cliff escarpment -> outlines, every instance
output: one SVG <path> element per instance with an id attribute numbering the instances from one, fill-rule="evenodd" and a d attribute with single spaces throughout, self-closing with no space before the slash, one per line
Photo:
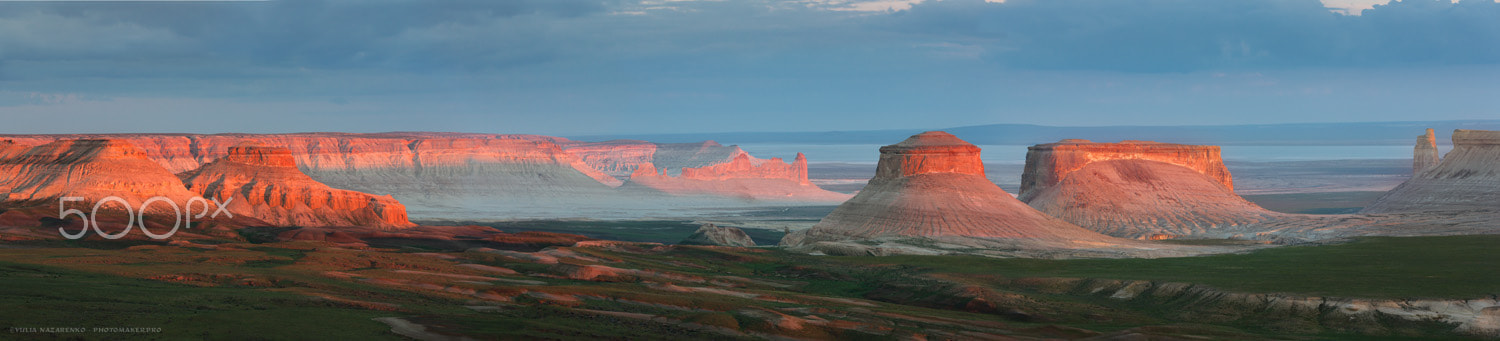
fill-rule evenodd
<path id="1" fill-rule="evenodd" d="M 247 143 L 287 149 L 301 172 L 327 186 L 360 192 L 392 195 L 410 208 L 412 213 L 429 218 L 448 219 L 576 216 L 575 207 L 594 207 L 604 211 L 621 212 L 620 207 L 648 209 L 684 205 L 746 205 L 748 201 L 837 202 L 848 196 L 823 190 L 807 182 L 805 163 L 757 159 L 737 147 L 708 142 L 693 144 L 658 144 L 641 141 L 582 142 L 549 136 L 448 133 L 397 133 L 361 134 L 339 133 L 253 134 L 117 134 L 15 135 L 4 137 L 16 145 L 39 145 L 67 139 L 108 138 L 137 146 L 144 157 L 172 173 L 187 172 L 226 156 L 231 147 Z M 643 167 L 672 177 L 641 181 L 626 189 L 616 189 Z M 676 198 L 689 195 L 699 199 Z"/>
<path id="2" fill-rule="evenodd" d="M 1453 149 L 1436 164 L 1414 174 L 1412 178 L 1393 189 L 1364 209 L 1361 213 L 1396 213 L 1481 211 L 1500 214 L 1500 131 L 1466 130 L 1455 130 L 1452 136 Z M 1430 161 L 1430 156 L 1423 153 L 1425 141 L 1419 140 L 1414 168 L 1423 168 L 1422 164 Z"/>
<path id="3" fill-rule="evenodd" d="M 284 148 L 253 145 L 241 145 L 227 149 L 229 154 L 198 169 L 182 174 L 188 188 L 202 196 L 228 203 L 228 208 L 232 213 L 254 217 L 276 226 L 363 226 L 390 229 L 416 226 L 408 221 L 405 207 L 389 195 L 381 196 L 333 188 L 314 180 L 299 170 L 290 152 Z"/>
<path id="4" fill-rule="evenodd" d="M 1066 140 L 1058 143 L 1033 146 L 1028 153 L 1021 199 L 1040 211 L 1086 228 L 1116 237 L 1137 238 L 1164 238 L 1202 233 L 1222 226 L 1235 226 L 1260 222 L 1279 216 L 1241 198 L 1232 191 L 1232 180 L 1219 155 L 1218 147 L 1170 144 L 1142 141 L 1127 141 L 1119 143 L 1096 143 L 1079 140 Z"/>

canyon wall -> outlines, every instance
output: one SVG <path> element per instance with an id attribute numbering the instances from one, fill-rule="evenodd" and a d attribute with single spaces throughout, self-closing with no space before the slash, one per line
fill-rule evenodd
<path id="1" fill-rule="evenodd" d="M 1440 211 L 1486 211 L 1500 214 L 1500 131 L 1464 130 L 1455 130 L 1452 137 L 1454 148 L 1442 158 L 1438 164 L 1420 173 L 1388 192 L 1362 211 L 1362 213 L 1386 213 Z"/>
<path id="2" fill-rule="evenodd" d="M 408 221 L 405 207 L 390 196 L 377 196 L 359 192 L 336 189 L 314 180 L 299 170 L 288 149 L 247 144 L 228 148 L 228 154 L 198 169 L 183 173 L 182 177 L 188 189 L 206 198 L 227 202 L 229 211 L 236 214 L 254 217 L 275 226 L 362 226 L 391 229 L 416 226 Z"/>
<path id="3" fill-rule="evenodd" d="M 1213 179 L 1232 192 L 1234 188 L 1229 170 L 1223 164 L 1218 146 L 1183 145 L 1145 141 L 1123 141 L 1119 143 L 1096 143 L 1086 140 L 1069 139 L 1054 143 L 1029 146 L 1019 197 L 1023 201 L 1029 201 L 1045 189 L 1058 183 L 1070 174 L 1093 162 L 1112 160 L 1144 160 L 1157 161 L 1189 168 Z"/>

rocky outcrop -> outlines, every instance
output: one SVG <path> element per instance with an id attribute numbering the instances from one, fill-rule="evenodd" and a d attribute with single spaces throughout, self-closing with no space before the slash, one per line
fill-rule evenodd
<path id="1" fill-rule="evenodd" d="M 118 197 L 130 203 L 131 208 L 139 208 L 145 201 L 155 197 L 163 197 L 183 206 L 195 195 L 187 190 L 180 179 L 152 160 L 140 149 L 125 140 L 60 140 L 29 148 L 14 142 L 0 143 L 0 193 L 5 193 L 5 202 L 45 202 L 55 205 L 59 197 L 82 197 L 86 203 L 93 203 L 108 197 Z M 151 210 L 167 209 L 167 205 L 152 205 Z"/>
<path id="2" fill-rule="evenodd" d="M 1438 165 L 1440 161 L 1440 156 L 1436 144 L 1436 140 L 1434 130 L 1429 128 L 1424 135 L 1418 137 L 1414 148 L 1413 165 L 1413 175 L 1417 176 L 1430 169 Z"/>
<path id="3" fill-rule="evenodd" d="M 1362 213 L 1434 212 L 1481 211 L 1500 213 L 1500 131 L 1455 130 L 1452 137 L 1453 148 L 1436 166 L 1418 174 L 1395 188 L 1364 209 Z"/>
<path id="4" fill-rule="evenodd" d="M 862 191 L 836 209 L 810 229 L 793 233 L 783 240 L 784 244 L 794 246 L 814 244 L 821 241 L 866 240 L 889 238 L 975 238 L 1012 241 L 1016 247 L 1026 247 L 1030 244 L 1044 242 L 1063 247 L 1089 243 L 1094 247 L 1120 241 L 1046 215 L 1024 204 L 985 178 L 979 148 L 945 132 L 926 132 L 911 137 L 900 143 L 882 147 L 876 175 Z"/>
<path id="5" fill-rule="evenodd" d="M 1095 143 L 1076 140 L 1031 147 L 1028 158 L 1026 169 L 1029 179 L 1053 179 L 1035 183 L 1020 197 L 1031 206 L 1045 213 L 1091 230 L 1118 237 L 1150 239 L 1199 234 L 1218 227 L 1256 223 L 1280 216 L 1245 200 L 1232 192 L 1231 179 L 1219 156 L 1217 147 L 1180 145 L 1149 142 Z"/>
<path id="6" fill-rule="evenodd" d="M 722 227 L 711 224 L 704 224 L 690 236 L 678 244 L 691 245 L 707 245 L 730 246 L 738 246 L 743 247 L 756 246 L 756 244 L 745 232 L 738 228 L 726 226 Z"/>
<path id="7" fill-rule="evenodd" d="M 673 195 L 706 195 L 743 198 L 749 200 L 811 202 L 841 202 L 848 199 L 850 195 L 824 190 L 810 183 L 807 176 L 807 159 L 799 152 L 795 161 L 789 164 L 778 158 L 767 160 L 755 159 L 747 154 L 741 153 L 730 161 L 697 168 L 681 168 L 677 176 L 667 174 L 666 170 L 660 170 L 649 164 L 638 167 L 624 188 L 641 189 Z"/>
<path id="8" fill-rule="evenodd" d="M 1070 174 L 1094 162 L 1113 160 L 1145 160 L 1156 161 L 1185 167 L 1213 179 L 1232 192 L 1234 187 L 1230 173 L 1224 165 L 1217 146 L 1184 145 L 1146 141 L 1123 141 L 1119 143 L 1096 143 L 1086 140 L 1070 139 L 1054 143 L 1029 146 L 1019 197 L 1023 201 L 1029 201 L 1046 189 L 1060 182 Z"/>
<path id="9" fill-rule="evenodd" d="M 256 144 L 246 144 L 228 148 L 227 155 L 198 169 L 183 174 L 187 188 L 205 197 L 227 202 L 229 212 L 256 218 L 276 226 L 320 227 L 325 226 L 361 226 L 381 228 L 402 228 L 414 226 L 407 218 L 406 208 L 390 196 L 378 196 L 354 191 L 335 189 L 317 181 L 300 171 L 290 151 L 284 148 L 263 146 Z"/>

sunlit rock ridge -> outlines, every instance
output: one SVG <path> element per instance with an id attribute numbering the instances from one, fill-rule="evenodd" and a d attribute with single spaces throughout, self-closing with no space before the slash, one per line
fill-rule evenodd
<path id="1" fill-rule="evenodd" d="M 695 144 L 658 144 L 641 141 L 580 142 L 551 136 L 420 132 L 358 134 L 340 133 L 248 134 L 116 134 L 16 135 L 0 137 L 21 144 L 38 145 L 57 140 L 96 138 L 120 140 L 139 147 L 145 157 L 174 174 L 189 171 L 227 155 L 229 148 L 245 143 L 285 148 L 303 173 L 331 187 L 368 193 L 394 195 L 414 213 L 433 218 L 496 218 L 565 216 L 578 213 L 558 208 L 592 206 L 620 211 L 616 207 L 642 208 L 695 204 L 706 200 L 657 204 L 681 195 L 724 199 L 713 204 L 766 200 L 801 202 L 839 202 L 849 196 L 823 190 L 806 181 L 806 163 L 757 159 L 735 146 L 723 146 L 711 141 Z M 618 188 L 643 166 L 674 177 L 624 189 Z M 639 200 L 644 195 L 656 200 Z"/>
<path id="2" fill-rule="evenodd" d="M 876 175 L 862 191 L 841 205 L 812 228 L 791 234 L 782 241 L 784 245 L 798 246 L 833 241 L 926 238 L 952 243 L 990 246 L 1003 244 L 1009 247 L 1072 247 L 1085 248 L 1117 244 L 1120 240 L 1087 230 L 1040 212 L 1021 202 L 985 178 L 979 148 L 945 132 L 932 131 L 915 135 L 897 144 L 882 147 Z"/>
<path id="3" fill-rule="evenodd" d="M 94 203 L 109 197 L 118 197 L 129 203 L 131 207 L 140 207 L 145 201 L 155 197 L 163 197 L 181 206 L 194 196 L 174 174 L 151 160 L 146 153 L 129 142 L 121 140 L 89 139 L 50 141 L 33 147 L 10 140 L 0 141 L 0 194 L 4 194 L 3 201 L 10 203 L 33 202 L 55 206 L 62 197 L 81 197 L 85 203 Z"/>
<path id="4" fill-rule="evenodd" d="M 1218 227 L 1255 223 L 1279 216 L 1243 199 L 1233 192 L 1232 177 L 1224 165 L 1217 146 L 1182 145 L 1144 141 L 1125 141 L 1118 143 L 1098 143 L 1081 140 L 1065 140 L 1060 142 L 1029 147 L 1024 173 L 1021 199 L 1040 211 L 1086 228 L 1113 236 L 1132 238 L 1163 238 L 1200 233 Z"/>
<path id="5" fill-rule="evenodd" d="M 389 195 L 379 196 L 359 192 L 336 189 L 316 181 L 299 170 L 289 150 L 285 148 L 246 144 L 228 148 L 228 154 L 196 170 L 184 173 L 183 177 L 188 188 L 201 196 L 227 202 L 230 212 L 254 217 L 276 226 L 361 226 L 383 228 L 404 228 L 416 225 L 408 221 L 405 207 Z"/>

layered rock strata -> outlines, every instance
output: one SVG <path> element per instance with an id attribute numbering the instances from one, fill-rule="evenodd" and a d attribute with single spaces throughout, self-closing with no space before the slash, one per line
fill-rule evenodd
<path id="1" fill-rule="evenodd" d="M 228 202 L 228 209 L 233 213 L 257 218 L 276 226 L 360 226 L 393 229 L 415 226 L 407 218 L 406 208 L 389 195 L 379 196 L 354 191 L 335 189 L 317 181 L 300 171 L 290 151 L 284 148 L 263 146 L 255 144 L 246 144 L 228 148 L 228 154 L 198 169 L 183 174 L 187 188 L 203 196 Z"/>
<path id="2" fill-rule="evenodd" d="M 1211 178 L 1232 192 L 1234 187 L 1230 173 L 1224 165 L 1217 146 L 1188 145 L 1129 140 L 1118 143 L 1096 143 L 1086 140 L 1070 139 L 1054 143 L 1029 146 L 1019 197 L 1023 201 L 1028 201 L 1049 187 L 1059 183 L 1070 174 L 1093 162 L 1112 160 L 1145 160 L 1162 162 L 1188 168 Z"/>
<path id="3" fill-rule="evenodd" d="M 296 134 L 143 134 L 15 135 L 3 137 L 21 145 L 38 145 L 61 139 L 94 138 L 118 139 L 139 146 L 146 156 L 173 173 L 187 172 L 223 156 L 230 147 L 249 142 L 289 149 L 300 170 L 320 182 L 339 188 L 371 193 L 390 193 L 427 218 L 458 219 L 496 216 L 563 217 L 584 206 L 617 212 L 623 203 L 631 208 L 678 207 L 685 205 L 745 205 L 744 200 L 771 199 L 802 202 L 828 202 L 842 199 L 805 182 L 805 166 L 794 163 L 777 179 L 768 178 L 762 165 L 772 161 L 748 157 L 753 167 L 712 167 L 730 162 L 747 153 L 737 147 L 708 142 L 693 144 L 660 144 L 626 140 L 591 143 L 546 136 L 445 133 L 300 133 Z M 713 172 L 741 170 L 764 173 L 739 175 L 719 173 L 735 180 L 706 180 L 698 178 L 686 185 L 662 185 L 664 191 L 645 186 L 631 186 L 648 191 L 615 190 L 641 166 L 656 169 L 656 173 L 678 177 L 686 167 Z M 696 197 L 674 200 L 672 187 L 684 187 Z"/>
<path id="4" fill-rule="evenodd" d="M 1022 200 L 1038 210 L 1091 230 L 1118 237 L 1135 238 L 1166 238 L 1195 234 L 1219 227 L 1256 223 L 1280 216 L 1241 198 L 1232 191 L 1232 178 L 1223 165 L 1217 146 L 1193 146 L 1140 141 L 1127 141 L 1119 143 L 1097 143 L 1074 140 L 1030 147 L 1025 178 L 1036 181 L 1023 189 Z"/>
<path id="5" fill-rule="evenodd" d="M 12 141 L 0 143 L 0 190 L 6 202 L 44 202 L 54 206 L 60 197 L 81 197 L 85 203 L 93 203 L 109 197 L 118 197 L 128 202 L 132 208 L 141 207 L 144 202 L 156 197 L 166 198 L 181 206 L 196 195 L 186 189 L 180 179 L 147 157 L 146 153 L 129 142 L 118 140 L 91 139 L 54 141 L 30 148 Z M 167 209 L 165 205 L 151 209 Z M 86 212 L 88 207 L 80 205 Z"/>
<path id="6" fill-rule="evenodd" d="M 1388 192 L 1361 212 L 1366 213 L 1433 212 L 1482 211 L 1500 213 L 1500 131 L 1464 130 L 1455 130 L 1452 136 L 1453 149 L 1443 157 L 1437 165 L 1415 175 L 1410 179 Z"/>
<path id="7" fill-rule="evenodd" d="M 985 178 L 979 148 L 945 132 L 924 132 L 893 145 L 882 147 L 876 175 L 862 191 L 841 205 L 812 228 L 789 235 L 782 243 L 793 246 L 813 244 L 821 241 L 864 240 L 895 238 L 932 238 L 953 241 L 950 237 L 1004 240 L 1021 247 L 1032 242 L 1045 242 L 1052 246 L 1096 246 L 1114 243 L 1118 240 L 1082 228 L 1042 213 L 1024 204 Z"/>

